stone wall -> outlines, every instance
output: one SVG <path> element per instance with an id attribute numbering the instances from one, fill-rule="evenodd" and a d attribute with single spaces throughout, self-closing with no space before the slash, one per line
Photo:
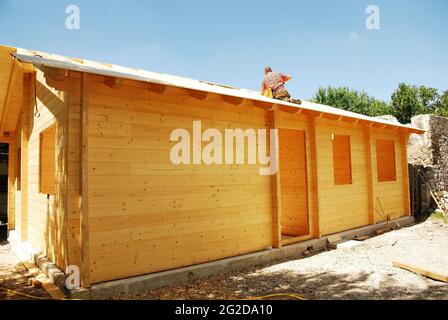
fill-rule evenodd
<path id="1" fill-rule="evenodd" d="M 413 165 L 426 167 L 428 170 L 432 171 L 433 181 L 436 190 L 448 190 L 448 118 L 441 117 L 433 115 L 420 115 L 412 118 L 411 126 L 425 130 L 427 132 L 422 135 L 411 135 L 408 146 L 408 162 Z"/>

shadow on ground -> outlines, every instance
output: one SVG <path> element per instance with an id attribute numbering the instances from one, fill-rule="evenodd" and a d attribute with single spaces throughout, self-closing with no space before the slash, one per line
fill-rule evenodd
<path id="1" fill-rule="evenodd" d="M 369 280 L 372 274 L 368 273 L 359 274 L 355 276 L 346 274 L 330 274 L 326 273 L 300 274 L 293 272 L 274 272 L 267 274 L 254 273 L 227 274 L 220 275 L 203 280 L 194 281 L 184 285 L 179 285 L 161 288 L 144 293 L 120 296 L 118 299 L 243 299 L 266 296 L 274 294 L 296 294 L 312 300 L 330 300 L 334 299 L 351 300 L 358 300 L 425 299 L 448 299 L 448 285 L 441 283 L 436 283 L 429 285 L 424 289 L 419 289 L 415 287 L 408 287 L 398 286 L 392 276 L 384 275 L 379 286 L 368 286 Z"/>
<path id="2" fill-rule="evenodd" d="M 11 252 L 9 245 L 0 245 L 0 300 L 15 300 L 32 299 L 31 297 L 27 297 L 2 289 L 7 289 L 38 297 L 50 298 L 49 294 L 44 289 L 31 286 L 31 275 L 25 267 L 19 262 L 17 257 Z"/>

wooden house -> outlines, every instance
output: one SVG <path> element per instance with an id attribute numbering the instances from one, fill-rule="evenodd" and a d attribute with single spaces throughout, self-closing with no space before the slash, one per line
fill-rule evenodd
<path id="1" fill-rule="evenodd" d="M 263 97 L 259 93 L 222 85 L 17 48 L 0 47 L 0 142 L 9 144 L 8 190 L 8 214 L 10 234 L 46 256 L 63 271 L 69 266 L 79 266 L 82 287 L 87 288 L 94 284 L 188 266 L 287 245 L 377 223 L 385 219 L 376 213 L 379 203 L 391 220 L 410 215 L 406 146 L 410 134 L 421 134 L 422 130 L 305 101 L 299 105 Z M 200 121 L 202 129 L 278 129 L 278 171 L 271 175 L 261 175 L 259 163 L 205 163 L 201 160 L 187 164 L 174 164 L 169 157 L 175 143 L 169 138 L 174 130 L 180 128 L 193 132 L 194 121 Z"/>

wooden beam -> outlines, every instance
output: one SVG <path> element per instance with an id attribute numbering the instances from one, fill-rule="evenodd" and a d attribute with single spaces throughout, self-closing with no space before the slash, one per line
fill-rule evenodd
<path id="1" fill-rule="evenodd" d="M 148 90 L 152 92 L 154 92 L 160 95 L 165 93 L 167 90 L 167 86 L 165 85 L 153 83 L 149 83 L 148 86 Z"/>
<path id="2" fill-rule="evenodd" d="M 369 225 L 375 224 L 374 204 L 373 185 L 372 161 L 371 142 L 371 127 L 365 127 L 364 130 L 365 157 L 366 166 L 365 167 L 366 172 L 368 203 L 368 217 Z"/>
<path id="3" fill-rule="evenodd" d="M 47 76 L 55 81 L 62 81 L 69 77 L 69 71 L 65 69 L 54 68 L 48 67 L 41 67 L 41 69 L 44 73 L 46 78 Z"/>
<path id="4" fill-rule="evenodd" d="M 241 105 L 247 107 L 255 107 L 254 101 L 250 99 L 243 99 L 243 101 Z"/>
<path id="5" fill-rule="evenodd" d="M 237 105 L 241 105 L 243 102 L 243 98 L 236 97 L 223 95 L 223 101 L 230 104 Z"/>
<path id="6" fill-rule="evenodd" d="M 13 62 L 8 82 L 7 84 L 8 88 L 6 92 L 6 96 L 4 104 L 2 110 L 1 108 L 0 121 L 0 135 L 3 135 L 4 125 L 5 127 L 6 110 L 11 103 L 11 102 L 13 98 L 14 94 L 16 94 L 15 90 L 16 84 L 18 81 L 22 81 L 23 74 L 20 69 L 15 62 L 14 64 Z"/>
<path id="7" fill-rule="evenodd" d="M 281 248 L 282 244 L 281 239 L 282 239 L 281 220 L 282 211 L 281 202 L 281 187 L 280 164 L 280 159 L 276 158 L 278 171 L 273 175 L 271 179 L 272 191 L 272 200 L 273 222 L 273 248 Z M 270 129 L 274 130 L 279 128 L 279 110 L 275 106 L 273 111 L 269 112 L 269 119 Z M 277 141 L 277 148 L 279 148 L 280 141 Z M 274 155 L 270 154 L 271 160 Z M 272 142 L 270 140 L 270 145 Z"/>
<path id="8" fill-rule="evenodd" d="M 32 91 L 34 94 L 34 81 L 31 81 L 31 74 L 24 77 L 23 98 L 22 103 L 23 103 L 21 115 L 21 123 L 22 121 L 21 130 L 21 164 L 20 162 L 21 169 L 21 206 L 20 210 L 21 228 L 20 232 L 21 236 L 21 241 L 28 241 L 28 200 L 29 196 L 28 171 L 28 149 L 30 133 L 30 120 L 31 110 L 34 105 L 31 98 Z M 36 74 L 32 74 L 33 78 Z"/>
<path id="9" fill-rule="evenodd" d="M 346 122 L 352 124 L 358 124 L 360 120 L 361 119 L 351 118 L 353 117 L 342 116 L 342 117 L 341 121 Z"/>
<path id="10" fill-rule="evenodd" d="M 286 112 L 292 114 L 296 114 L 299 108 L 295 107 L 288 106 L 282 105 L 278 105 L 278 109 L 281 111 Z"/>
<path id="11" fill-rule="evenodd" d="M 103 82 L 105 85 L 111 88 L 117 89 L 122 87 L 123 85 L 123 79 L 121 78 L 115 77 L 105 76 Z"/>
<path id="12" fill-rule="evenodd" d="M 313 231 L 312 233 L 315 238 L 321 238 L 320 227 L 320 216 L 319 201 L 318 166 L 317 133 L 316 127 L 317 125 L 315 116 L 309 116 L 309 123 L 310 145 L 310 155 L 311 161 L 310 165 L 311 173 L 311 189 L 313 209 L 312 211 Z"/>
<path id="13" fill-rule="evenodd" d="M 49 77 L 45 77 L 47 85 L 59 91 L 74 92 L 79 92 L 80 84 L 80 79 L 71 77 L 69 77 L 61 81 L 56 81 L 53 79 Z"/>
<path id="14" fill-rule="evenodd" d="M 89 106 L 90 84 L 89 74 L 83 73 L 81 80 L 81 119 L 80 123 L 81 127 L 81 213 L 80 217 L 81 231 L 81 259 L 82 263 L 81 270 L 81 283 L 83 288 L 89 288 L 91 284 L 90 280 L 89 257 L 89 202 L 88 204 L 89 196 L 88 172 L 89 164 L 89 139 L 88 135 L 89 131 Z"/>
<path id="15" fill-rule="evenodd" d="M 207 97 L 203 100 L 206 101 L 223 101 L 223 99 L 222 95 L 214 93 L 208 93 Z"/>
<path id="16" fill-rule="evenodd" d="M 207 99 L 209 93 L 204 91 L 192 90 L 188 90 L 188 92 L 189 96 L 193 98 L 198 100 L 203 101 Z"/>
<path id="17" fill-rule="evenodd" d="M 404 214 L 408 216 L 412 215 L 411 209 L 410 198 L 409 175 L 409 170 L 407 156 L 407 147 L 409 136 L 407 131 L 400 132 L 401 152 L 402 161 L 403 183 L 403 200 Z"/>
<path id="18" fill-rule="evenodd" d="M 323 113 L 318 117 L 323 118 L 325 118 L 330 120 L 337 121 L 340 117 L 340 116 L 332 114 L 324 113 Z"/>
<path id="19" fill-rule="evenodd" d="M 17 147 L 15 141 L 15 139 L 11 139 L 9 144 L 8 165 L 8 190 L 7 203 L 8 225 L 8 231 L 15 230 L 15 183 L 16 179 L 17 151 Z M 15 137 L 10 137 L 13 138 Z"/>
<path id="20" fill-rule="evenodd" d="M 262 101 L 254 100 L 253 102 L 255 107 L 260 108 L 266 110 L 267 110 L 271 109 L 274 104 L 272 103 Z"/>
<path id="21" fill-rule="evenodd" d="M 394 261 L 392 266 L 407 270 L 414 273 L 430 278 L 436 280 L 448 283 L 448 273 L 443 274 L 438 272 L 421 267 L 401 262 L 397 261 Z"/>
<path id="22" fill-rule="evenodd" d="M 320 115 L 322 113 L 312 110 L 306 109 L 302 109 L 302 112 L 303 114 L 308 116 L 309 117 L 316 117 Z"/>

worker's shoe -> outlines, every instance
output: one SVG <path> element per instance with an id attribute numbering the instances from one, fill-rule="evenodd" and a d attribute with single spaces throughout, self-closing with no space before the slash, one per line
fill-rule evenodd
<path id="1" fill-rule="evenodd" d="M 290 98 L 289 102 L 290 101 L 292 103 L 300 105 L 302 104 L 302 101 L 300 99 L 296 99 Z"/>

